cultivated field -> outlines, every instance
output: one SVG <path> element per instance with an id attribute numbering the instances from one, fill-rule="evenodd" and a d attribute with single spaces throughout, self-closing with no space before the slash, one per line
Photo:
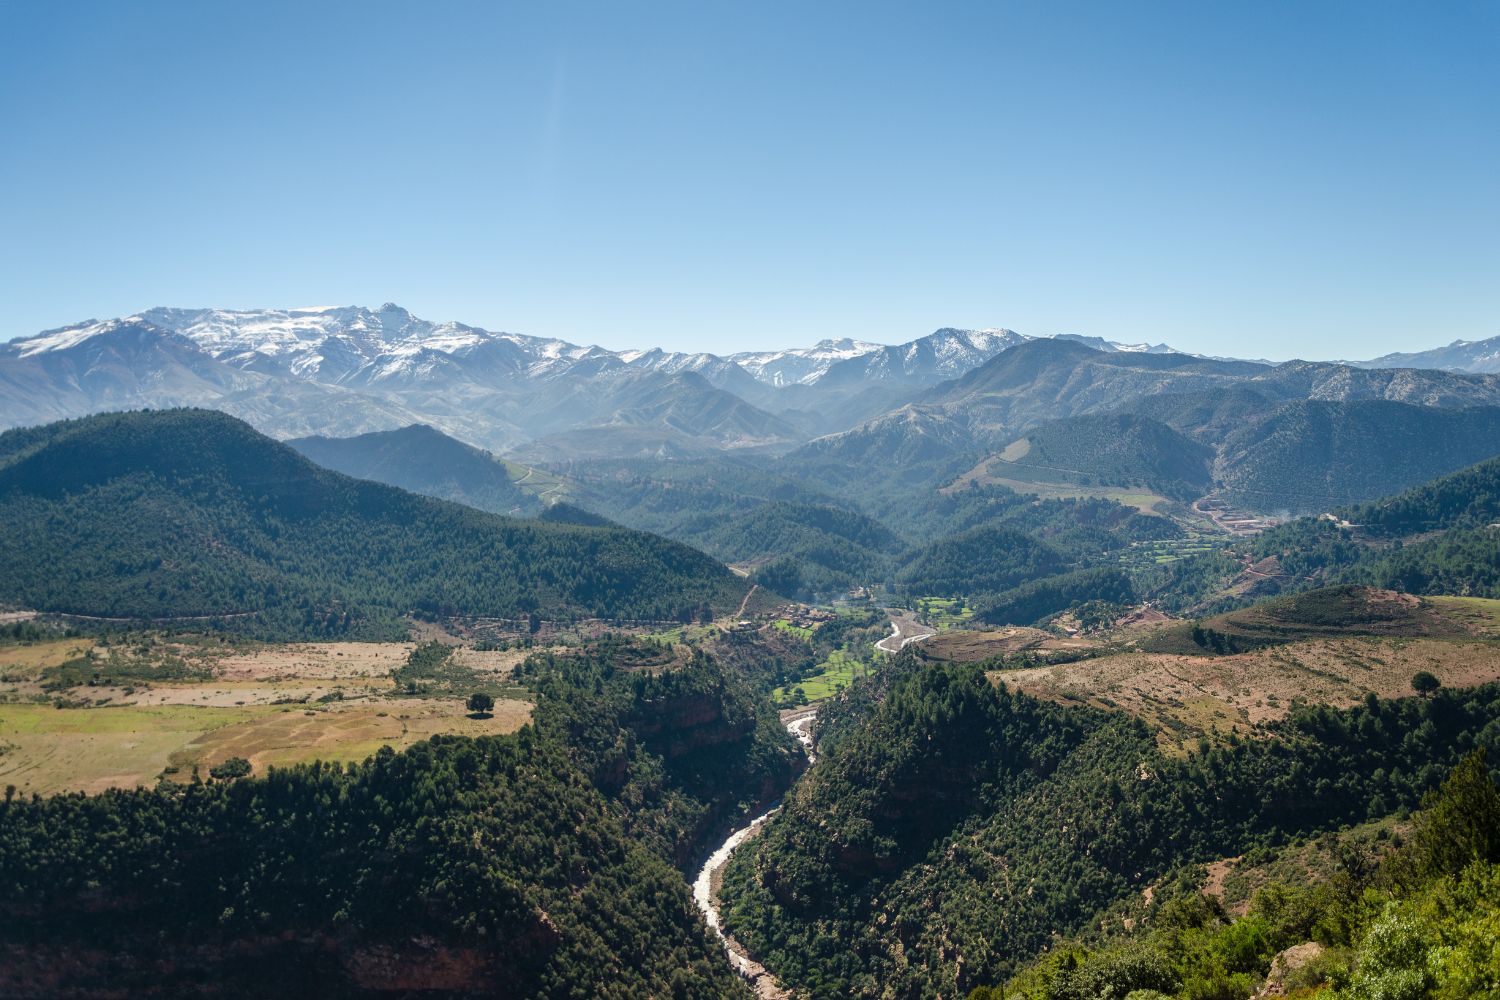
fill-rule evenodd
<path id="1" fill-rule="evenodd" d="M 856 678 L 862 678 L 870 672 L 870 665 L 841 650 L 836 650 L 823 662 L 818 665 L 818 672 L 787 687 L 774 689 L 772 699 L 779 704 L 810 704 L 826 699 L 852 684 Z M 800 689 L 802 698 L 795 697 L 794 691 Z"/>
<path id="2" fill-rule="evenodd" d="M 474 735 L 515 731 L 529 719 L 531 708 L 511 682 L 511 670 L 525 655 L 520 651 L 456 650 L 452 660 L 476 686 L 502 694 L 490 717 L 470 717 L 461 698 L 450 691 L 405 697 L 397 691 L 390 673 L 405 663 L 414 646 L 408 643 L 317 643 L 278 645 L 228 641 L 215 637 L 169 639 L 140 634 L 106 644 L 90 639 L 64 639 L 0 647 L 0 785 L 13 785 L 22 793 L 91 792 L 153 783 L 160 779 L 186 781 L 231 757 L 247 758 L 255 771 L 317 759 L 347 761 L 363 760 L 384 745 L 399 749 L 438 733 Z"/>

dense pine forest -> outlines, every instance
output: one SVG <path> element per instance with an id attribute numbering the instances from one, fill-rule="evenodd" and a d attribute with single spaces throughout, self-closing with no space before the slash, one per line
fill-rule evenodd
<path id="1" fill-rule="evenodd" d="M 212 618 L 230 627 L 268 638 L 319 636 L 398 638 L 405 634 L 401 616 L 592 617 L 690 621 L 735 609 L 746 590 L 726 569 L 686 546 L 637 532 L 504 518 L 326 471 L 239 421 L 211 411 L 184 410 L 105 415 L 0 435 L 0 579 L 0 601 L 43 611 L 126 620 Z"/>
<path id="2" fill-rule="evenodd" d="M 708 833 L 782 791 L 799 761 L 787 736 L 741 678 L 701 651 L 661 674 L 644 665 L 660 661 L 661 650 L 608 640 L 568 656 L 540 655 L 527 661 L 522 674 L 538 700 L 535 722 L 509 738 L 435 738 L 398 755 L 387 748 L 359 765 L 303 765 L 254 778 L 225 778 L 125 792 L 29 799 L 9 793 L 0 807 L 1 993 L 27 993 L 38 976 L 63 976 L 63 991 L 202 992 L 211 995 L 374 995 L 421 987 L 452 995 L 728 997 L 744 994 L 693 907 L 681 873 L 696 860 Z"/>
<path id="3" fill-rule="evenodd" d="M 840 720 L 838 736 L 765 834 L 733 859 L 726 879 L 730 927 L 739 939 L 814 997 L 959 995 L 1016 971 L 1018 959 L 1041 953 L 1057 935 L 1078 934 L 1104 908 L 1121 903 L 1179 868 L 1375 819 L 1417 806 L 1472 747 L 1493 747 L 1500 738 L 1500 685 L 1428 699 L 1378 700 L 1348 711 L 1307 707 L 1259 738 L 1208 747 L 1184 760 L 1162 754 L 1148 729 L 1123 715 L 1054 706 L 1011 693 L 972 667 L 924 665 L 908 659 L 883 697 L 865 701 L 861 718 Z"/>

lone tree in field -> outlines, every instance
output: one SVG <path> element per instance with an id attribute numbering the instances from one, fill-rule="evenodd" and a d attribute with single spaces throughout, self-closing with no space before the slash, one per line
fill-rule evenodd
<path id="1" fill-rule="evenodd" d="M 1420 671 L 1412 676 L 1411 685 L 1413 690 L 1425 698 L 1441 687 L 1441 682 L 1435 675 L 1428 671 Z"/>
<path id="2" fill-rule="evenodd" d="M 475 692 L 468 697 L 466 704 L 467 708 L 472 712 L 479 715 L 488 715 L 494 707 L 494 699 L 488 694 L 481 692 Z"/>

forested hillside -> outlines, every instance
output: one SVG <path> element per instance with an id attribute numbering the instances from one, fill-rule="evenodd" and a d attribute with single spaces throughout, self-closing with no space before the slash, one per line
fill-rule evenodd
<path id="1" fill-rule="evenodd" d="M 1154 419 L 1130 414 L 1101 414 L 1075 417 L 1045 424 L 1032 430 L 1005 449 L 995 461 L 1024 469 L 1056 473 L 1060 480 L 1106 485 L 1142 485 L 1175 497 L 1200 496 L 1209 486 L 1213 451 Z"/>
<path id="2" fill-rule="evenodd" d="M 401 615 L 588 616 L 681 620 L 734 610 L 747 587 L 720 565 L 684 545 L 624 529 L 580 527 L 504 518 L 329 472 L 230 417 L 208 411 L 185 410 L 105 415 L 0 436 L 0 516 L 9 528 L 0 537 L 0 601 L 49 612 L 136 619 L 214 617 L 263 635 L 402 635 Z"/>
<path id="3" fill-rule="evenodd" d="M 771 713 L 736 674 L 701 653 L 661 671 L 630 666 L 660 658 L 661 651 L 609 641 L 567 657 L 537 656 L 522 671 L 538 702 L 535 723 L 511 737 L 437 738 L 395 755 L 386 748 L 362 764 L 273 770 L 268 776 L 32 800 L 5 796 L 0 818 L 0 993 L 33 994 L 38 983 L 70 995 L 158 992 L 204 995 L 457 996 L 484 994 L 542 998 L 674 996 L 712 998 L 746 995 L 693 907 L 679 870 L 692 862 L 711 828 L 778 794 L 791 777 L 797 756 Z"/>
<path id="4" fill-rule="evenodd" d="M 1221 996 L 1248 997 L 1264 980 L 1262 995 L 1318 996 L 1330 1000 L 1407 997 L 1467 998 L 1493 996 L 1500 987 L 1500 964 L 1495 955 L 1495 927 L 1500 918 L 1500 797 L 1482 749 L 1467 756 L 1423 803 L 1405 838 L 1381 824 L 1372 842 L 1359 835 L 1331 836 L 1278 851 L 1261 849 L 1233 862 L 1234 877 L 1261 882 L 1241 908 L 1230 912 L 1219 897 L 1199 891 L 1198 871 L 1186 870 L 1143 905 L 1129 908 L 1139 915 L 1053 948 L 1051 955 L 1003 985 L 975 988 L 969 1000 L 1080 1000 L 1085 997 L 1126 996 L 1173 1000 Z M 1328 862 L 1309 872 L 1308 857 Z"/>
<path id="5" fill-rule="evenodd" d="M 1335 509 L 1324 516 L 1299 518 L 1236 545 L 1232 552 L 1197 556 L 1142 576 L 1141 589 L 1169 607 L 1185 611 L 1212 610 L 1248 602 L 1256 597 L 1338 583 L 1352 583 L 1422 595 L 1443 594 L 1483 597 L 1500 597 L 1500 531 L 1492 526 L 1500 521 L 1500 459 L 1492 459 L 1384 499 Z"/>
<path id="6" fill-rule="evenodd" d="M 997 592 L 1013 587 L 1026 580 L 1054 573 L 1065 564 L 1058 551 L 1011 527 L 997 525 L 977 527 L 931 544 L 908 554 L 897 577 L 899 585 L 914 594 L 932 594 L 942 596 Z"/>
<path id="7" fill-rule="evenodd" d="M 1241 427 L 1226 437 L 1214 472 L 1226 493 L 1256 510 L 1269 510 L 1277 506 L 1298 513 L 1316 513 L 1337 506 L 1394 493 L 1500 453 L 1500 407 L 1488 406 L 1448 409 L 1382 400 L 1339 402 L 1309 400 L 1284 405 L 1266 418 Z"/>
<path id="8" fill-rule="evenodd" d="M 962 995 L 973 987 L 997 982 L 1061 935 L 1080 932 L 1101 908 L 1135 896 L 1154 881 L 1188 863 L 1208 861 L 1414 807 L 1471 746 L 1496 744 L 1500 728 L 1500 686 L 1429 699 L 1375 700 L 1352 710 L 1304 708 L 1257 739 L 1209 746 L 1186 758 L 1165 756 L 1145 726 L 1123 714 L 1059 707 L 1008 692 L 972 667 L 908 664 L 888 692 L 838 724 L 838 736 L 766 831 L 733 859 L 726 880 L 731 930 L 781 975 L 816 997 Z"/>
<path id="9" fill-rule="evenodd" d="M 309 437 L 290 440 L 287 444 L 321 466 L 356 478 L 376 481 L 412 492 L 460 503 L 495 513 L 531 516 L 542 510 L 544 493 L 549 500 L 566 496 L 566 485 L 551 476 L 508 463 L 422 424 L 396 430 L 373 432 L 349 438 Z"/>

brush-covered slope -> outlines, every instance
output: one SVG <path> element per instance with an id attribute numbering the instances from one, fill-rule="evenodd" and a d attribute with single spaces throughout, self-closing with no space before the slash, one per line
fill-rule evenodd
<path id="1" fill-rule="evenodd" d="M 993 683 L 974 667 L 898 662 L 884 676 L 858 686 L 819 714 L 820 758 L 760 834 L 732 857 L 724 879 L 728 929 L 789 987 L 811 997 L 963 997 L 1099 920 L 1104 907 L 1123 907 L 1172 871 L 1367 820 L 1416 803 L 1471 746 L 1493 742 L 1500 719 L 1500 687 L 1492 685 L 1437 699 L 1377 700 L 1352 709 L 1301 708 L 1252 739 L 1210 746 L 1189 757 L 1164 753 L 1146 726 L 1127 715 L 1038 702 Z M 1084 990 L 1071 997 L 1125 996 Z M 1248 996 L 1248 992 L 1196 993 L 1200 996 Z"/>
<path id="2" fill-rule="evenodd" d="M 391 633 L 403 614 L 509 616 L 527 614 L 669 619 L 735 607 L 746 586 L 720 565 L 691 548 L 643 533 L 509 519 L 330 472 L 231 417 L 210 411 L 182 410 L 103 415 L 0 436 L 0 596 L 0 601 L 52 612 L 127 618 L 228 617 L 270 633 Z"/>
<path id="3" fill-rule="evenodd" d="M 1143 485 L 1177 497 L 1200 493 L 1209 486 L 1212 451 L 1159 421 L 1132 414 L 1100 414 L 1074 417 L 1041 425 L 1010 444 L 997 459 L 1002 464 L 1043 473 L 1054 473 L 1066 481 L 1097 483 L 1101 485 Z"/>
<path id="4" fill-rule="evenodd" d="M 1316 513 L 1334 506 L 1371 499 L 1396 492 L 1500 453 L 1500 406 L 1441 408 L 1381 400 L 1340 402 L 1309 400 L 1284 405 L 1263 421 L 1232 433 L 1223 444 L 1216 471 L 1225 491 L 1256 510 L 1279 505 L 1294 512 Z"/>
<path id="5" fill-rule="evenodd" d="M 712 832 L 788 786 L 798 760 L 772 709 L 747 687 L 742 672 L 710 657 L 609 640 L 567 653 L 534 656 L 520 667 L 537 705 L 532 724 L 514 734 L 473 739 L 441 735 L 396 754 L 386 747 L 360 763 L 299 765 L 258 776 L 91 795 L 0 799 L 0 996 L 125 996 L 404 998 L 506 997 L 521 1000 L 750 997 L 697 912 L 681 872 L 699 858 Z M 746 658 L 761 652 L 752 638 L 740 637 Z"/>
<path id="6" fill-rule="evenodd" d="M 346 438 L 316 436 L 290 440 L 286 443 L 319 465 L 356 478 L 376 481 L 415 493 L 448 500 L 495 513 L 533 514 L 540 510 L 539 489 L 527 489 L 524 483 L 537 478 L 535 471 L 513 467 L 482 450 L 460 442 L 425 424 L 388 431 L 378 431 Z M 545 476 L 546 486 L 562 488 L 554 477 Z"/>

